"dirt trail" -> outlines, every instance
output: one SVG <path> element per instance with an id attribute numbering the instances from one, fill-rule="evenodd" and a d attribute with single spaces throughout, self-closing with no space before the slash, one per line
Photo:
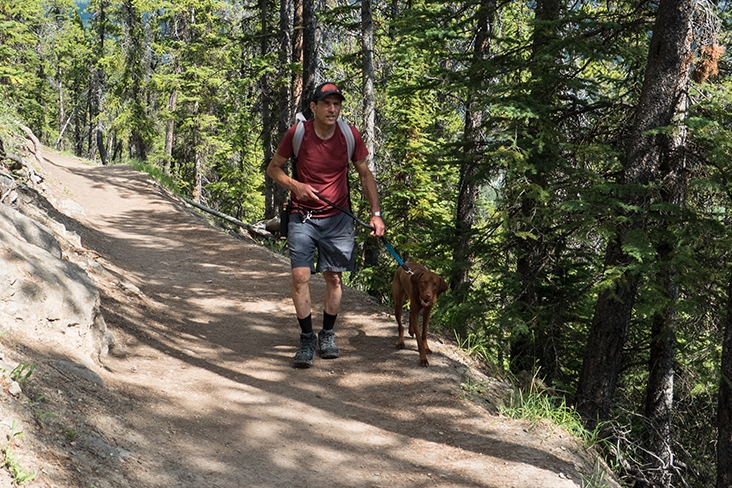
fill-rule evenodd
<path id="1" fill-rule="evenodd" d="M 299 336 L 289 295 L 288 260 L 248 241 L 227 235 L 127 166 L 98 167 L 48 151 L 44 171 L 47 185 L 68 217 L 66 225 L 80 234 L 82 245 L 94 252 L 107 271 L 94 275 L 102 291 L 105 320 L 121 347 L 105 359 L 100 384 L 88 383 L 73 394 L 89 394 L 65 415 L 83 415 L 76 425 L 89 426 L 111 452 L 106 457 L 88 446 L 71 454 L 84 486 L 179 487 L 497 487 L 555 488 L 579 486 L 592 471 L 569 438 L 555 431 L 501 418 L 464 399 L 459 388 L 466 368 L 450 345 L 435 342 L 429 368 L 420 368 L 413 338 L 402 352 L 395 349 L 396 325 L 387 312 L 364 295 L 347 289 L 336 329 L 341 359 L 326 361 L 316 358 L 313 369 L 297 370 L 290 367 Z M 313 277 L 314 323 L 320 324 L 323 280 Z"/>

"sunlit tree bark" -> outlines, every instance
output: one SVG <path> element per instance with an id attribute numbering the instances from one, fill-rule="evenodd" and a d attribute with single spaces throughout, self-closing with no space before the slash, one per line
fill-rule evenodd
<path id="1" fill-rule="evenodd" d="M 595 308 L 595 312 L 587 343 L 577 391 L 577 408 L 591 424 L 610 418 L 612 399 L 621 367 L 624 347 L 641 274 L 634 259 L 623 250 L 629 239 L 637 239 L 645 233 L 649 209 L 653 195 L 650 189 L 660 178 L 662 162 L 668 155 L 672 145 L 667 135 L 652 130 L 669 126 L 678 112 L 679 102 L 686 88 L 690 61 L 691 23 L 694 3 L 690 0 L 662 0 L 659 4 L 649 50 L 644 82 L 628 144 L 624 166 L 624 184 L 635 191 L 628 191 L 627 203 L 638 210 L 628 215 L 628 223 L 617 228 L 617 237 L 608 243 L 604 267 L 609 270 L 621 270 L 620 276 L 600 292 Z"/>

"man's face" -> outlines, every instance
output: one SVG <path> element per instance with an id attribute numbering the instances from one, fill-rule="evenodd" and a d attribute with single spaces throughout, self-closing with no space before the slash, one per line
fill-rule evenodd
<path id="1" fill-rule="evenodd" d="M 334 125 L 338 119 L 342 106 L 342 101 L 340 96 L 333 94 L 335 95 L 330 95 L 319 101 L 311 103 L 311 109 L 315 115 L 315 119 L 319 122 L 326 125 Z"/>

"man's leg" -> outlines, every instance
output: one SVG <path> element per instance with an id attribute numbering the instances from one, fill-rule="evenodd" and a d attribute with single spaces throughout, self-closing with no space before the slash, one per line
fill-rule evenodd
<path id="1" fill-rule="evenodd" d="M 325 298 L 325 302 L 324 306 L 325 312 L 331 315 L 337 315 L 339 312 L 340 304 L 342 296 L 342 283 L 341 281 L 342 273 L 330 271 L 326 271 L 323 273 L 326 283 Z"/>
<path id="2" fill-rule="evenodd" d="M 296 315 L 301 328 L 300 341 L 300 346 L 294 358 L 294 366 L 298 368 L 307 368 L 311 366 L 317 343 L 317 336 L 312 332 L 311 309 L 311 301 L 309 287 L 310 273 L 310 268 L 306 267 L 292 268 L 291 285 L 292 298 L 296 311 Z"/>
<path id="3" fill-rule="evenodd" d="M 341 272 L 326 271 L 323 273 L 326 283 L 323 324 L 323 328 L 318 335 L 321 358 L 332 359 L 339 357 L 339 352 L 334 341 L 335 334 L 333 329 L 337 315 L 339 311 L 342 294 Z"/>
<path id="4" fill-rule="evenodd" d="M 296 313 L 298 319 L 303 319 L 311 314 L 311 299 L 309 287 L 311 272 L 310 267 L 298 267 L 292 269 L 291 284 L 291 291 L 293 303 L 295 307 Z"/>

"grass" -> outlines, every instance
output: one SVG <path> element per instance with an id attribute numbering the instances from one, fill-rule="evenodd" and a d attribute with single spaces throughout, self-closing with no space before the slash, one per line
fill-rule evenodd
<path id="1" fill-rule="evenodd" d="M 2 467 L 6 468 L 12 477 L 16 485 L 33 480 L 37 474 L 26 471 L 20 464 L 21 460 L 10 446 L 10 443 L 23 436 L 23 432 L 16 430 L 16 422 L 13 420 L 8 442 L 0 448 L 0 452 L 2 455 Z"/>
<path id="2" fill-rule="evenodd" d="M 507 406 L 499 406 L 499 412 L 507 417 L 525 420 L 535 423 L 547 421 L 553 425 L 562 428 L 575 438 L 579 439 L 588 448 L 596 445 L 599 441 L 599 425 L 593 432 L 585 429 L 581 416 L 575 409 L 567 404 L 564 395 L 554 395 L 547 391 L 540 391 L 534 386 L 541 383 L 533 377 L 528 390 L 517 389 Z M 607 474 L 596 458 L 592 474 L 588 476 L 583 475 L 581 488 L 606 488 L 610 486 L 605 479 Z"/>
<path id="3" fill-rule="evenodd" d="M 19 484 L 33 480 L 36 476 L 36 474 L 25 470 L 20 465 L 21 460 L 17 455 L 7 444 L 3 449 L 4 456 L 3 457 L 3 466 L 7 468 L 15 483 Z"/>
<path id="4" fill-rule="evenodd" d="M 128 160 L 124 162 L 130 165 L 134 169 L 148 174 L 156 181 L 164 187 L 177 194 L 181 193 L 179 188 L 175 181 L 169 176 L 164 174 L 163 169 L 157 165 L 139 161 L 140 160 Z"/>
<path id="5" fill-rule="evenodd" d="M 10 378 L 20 384 L 27 382 L 30 378 L 34 371 L 36 366 L 35 364 L 27 363 L 20 363 L 12 370 L 10 374 Z"/>
<path id="6" fill-rule="evenodd" d="M 579 440 L 588 448 L 598 444 L 600 440 L 599 434 L 602 424 L 593 431 L 587 430 L 579 413 L 566 402 L 565 396 L 544 388 L 540 388 L 541 383 L 535 375 L 528 383 L 528 389 L 514 388 L 513 395 L 507 395 L 500 401 L 491 401 L 491 404 L 497 406 L 499 413 L 513 419 L 525 420 L 535 424 L 545 421 L 568 432 L 571 436 Z M 489 350 L 482 344 L 480 338 L 472 334 L 463 339 L 456 334 L 456 340 L 459 347 L 469 355 L 478 358 L 483 361 L 488 361 L 490 357 Z M 606 479 L 608 472 L 601 464 L 600 460 L 596 457 L 592 473 L 582 475 L 581 488 L 607 488 L 611 486 Z M 487 397 L 488 389 L 483 381 L 465 378 L 461 386 L 467 398 L 471 399 Z"/>
<path id="7" fill-rule="evenodd" d="M 520 388 L 515 391 L 507 405 L 500 408 L 500 413 L 510 418 L 526 420 L 535 423 L 546 420 L 555 425 L 563 428 L 572 435 L 581 439 L 588 446 L 594 444 L 596 436 L 585 429 L 580 414 L 566 403 L 564 396 L 551 395 L 545 391 L 540 391 L 535 388 L 536 381 L 531 380 L 529 389 L 525 390 Z"/>
<path id="8" fill-rule="evenodd" d="M 68 441 L 73 441 L 78 438 L 79 434 L 77 430 L 75 428 L 71 427 L 65 427 L 62 429 L 62 433 L 67 440 Z"/>
<path id="9" fill-rule="evenodd" d="M 480 336 L 472 332 L 471 332 L 464 338 L 461 337 L 456 330 L 454 333 L 458 347 L 469 355 L 469 356 L 476 357 L 480 360 L 486 362 L 490 362 L 491 358 L 490 350 Z"/>

